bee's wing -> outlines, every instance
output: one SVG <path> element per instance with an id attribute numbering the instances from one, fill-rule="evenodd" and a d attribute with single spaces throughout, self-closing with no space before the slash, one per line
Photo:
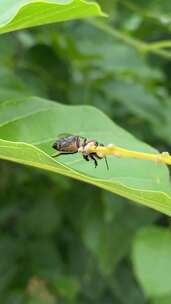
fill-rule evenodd
<path id="1" fill-rule="evenodd" d="M 79 132 L 79 134 L 77 133 L 78 134 L 68 133 L 61 133 L 57 135 L 58 140 L 59 139 L 62 138 L 71 137 L 69 136 L 74 136 L 83 137 L 82 134 L 81 136 Z"/>
<path id="2" fill-rule="evenodd" d="M 61 133 L 57 135 L 58 138 L 62 138 L 72 136 L 74 134 L 68 133 Z"/>

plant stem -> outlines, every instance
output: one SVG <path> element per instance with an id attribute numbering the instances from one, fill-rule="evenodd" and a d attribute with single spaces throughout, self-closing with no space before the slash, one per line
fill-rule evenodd
<path id="1" fill-rule="evenodd" d="M 168 152 L 156 153 L 156 154 L 140 152 L 126 149 L 113 145 L 109 145 L 104 147 L 102 146 L 97 146 L 99 147 L 94 146 L 90 146 L 86 152 L 91 153 L 96 153 L 102 156 L 112 155 L 120 157 L 136 158 L 137 159 L 150 160 L 155 161 L 159 163 L 164 163 L 170 165 L 171 165 L 171 156 Z"/>
<path id="2" fill-rule="evenodd" d="M 161 40 L 163 41 L 159 41 L 151 43 L 150 43 L 147 45 L 148 49 L 156 49 L 167 48 L 171 48 L 171 40 Z"/>
<path id="3" fill-rule="evenodd" d="M 134 38 L 112 27 L 106 23 L 98 20 L 96 19 L 88 19 L 87 22 L 97 28 L 98 28 L 107 33 L 116 39 L 120 40 L 129 45 L 133 47 L 142 53 L 152 53 L 160 56 L 167 59 L 171 60 L 171 52 L 162 49 L 160 48 L 166 47 L 170 47 L 171 41 L 161 41 L 153 43 L 146 43 L 137 39 Z"/>

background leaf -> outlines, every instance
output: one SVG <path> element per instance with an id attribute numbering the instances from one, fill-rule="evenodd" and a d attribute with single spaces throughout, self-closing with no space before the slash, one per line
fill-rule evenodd
<path id="1" fill-rule="evenodd" d="M 20 0 L 16 2 L 15 0 L 9 1 L 4 0 L 1 1 L 0 24 L 0 33 L 3 33 L 17 30 L 34 26 L 56 22 L 69 20 L 77 18 L 83 18 L 83 17 L 103 15 L 101 11 L 99 6 L 94 2 L 88 2 L 81 0 L 62 0 L 40 1 Z"/>
<path id="2" fill-rule="evenodd" d="M 170 276 L 171 266 L 170 262 L 171 254 L 171 237 L 169 229 L 156 228 L 152 228 L 147 228 L 139 232 L 136 237 L 133 249 L 133 258 L 135 270 L 138 279 L 142 285 L 147 296 L 153 298 L 165 296 L 167 297 L 171 293 L 170 280 Z M 161 303 L 165 303 L 164 299 Z"/>

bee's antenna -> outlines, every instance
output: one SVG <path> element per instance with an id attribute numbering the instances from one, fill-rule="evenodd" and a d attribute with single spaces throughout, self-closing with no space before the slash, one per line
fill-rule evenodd
<path id="1" fill-rule="evenodd" d="M 108 171 L 109 169 L 109 167 L 106 156 L 104 157 L 105 159 L 105 161 L 106 165 Z"/>

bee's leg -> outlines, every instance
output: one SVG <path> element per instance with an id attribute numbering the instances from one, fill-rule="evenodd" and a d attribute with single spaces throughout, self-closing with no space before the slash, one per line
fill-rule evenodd
<path id="1" fill-rule="evenodd" d="M 63 153 L 59 153 L 55 155 L 50 156 L 54 158 L 62 155 L 66 155 L 73 154 L 77 153 L 77 151 L 75 152 Z"/>
<path id="2" fill-rule="evenodd" d="M 83 155 L 83 158 L 87 161 L 89 161 L 89 156 L 87 155 Z"/>
<path id="3" fill-rule="evenodd" d="M 106 156 L 104 157 L 105 159 L 105 161 L 106 165 L 108 171 L 109 169 L 109 167 L 108 162 Z"/>
<path id="4" fill-rule="evenodd" d="M 109 165 L 108 164 L 107 157 L 105 155 L 104 157 L 107 169 L 108 171 L 109 169 Z M 95 156 L 99 159 L 102 159 L 103 157 L 102 158 L 97 155 Z M 98 145 L 104 147 L 104 145 L 102 144 Z"/>
<path id="5" fill-rule="evenodd" d="M 109 169 L 109 167 L 108 162 L 106 156 L 100 157 L 95 153 L 92 154 L 96 157 L 96 158 L 100 160 L 104 158 L 105 160 L 106 166 L 108 171 Z M 100 144 L 100 146 L 105 146 L 101 144 Z"/>
<path id="6" fill-rule="evenodd" d="M 95 159 L 96 155 L 92 153 L 91 155 L 90 153 L 90 158 L 94 161 L 95 167 L 96 168 L 98 164 L 96 158 Z"/>
<path id="7" fill-rule="evenodd" d="M 107 170 L 109 170 L 109 167 L 108 162 L 106 156 L 103 157 L 99 157 L 97 154 L 96 156 L 99 160 L 103 158 L 105 159 L 105 163 L 106 163 Z"/>

